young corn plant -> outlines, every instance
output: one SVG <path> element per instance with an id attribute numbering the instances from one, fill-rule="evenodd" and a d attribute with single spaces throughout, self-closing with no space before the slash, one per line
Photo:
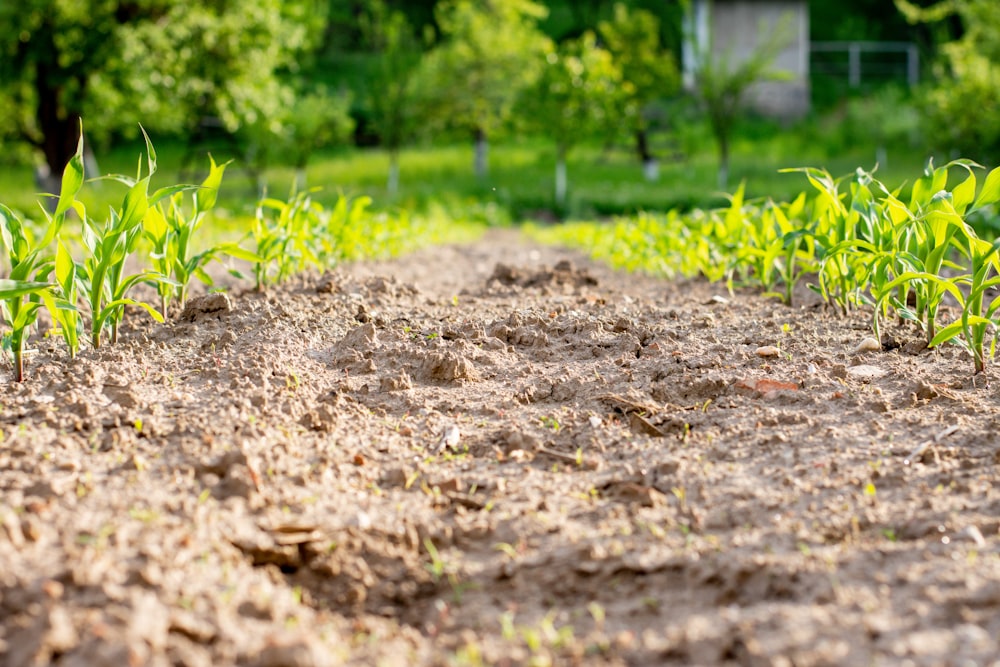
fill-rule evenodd
<path id="1" fill-rule="evenodd" d="M 150 206 L 144 218 L 143 235 L 151 245 L 150 260 L 155 271 L 169 278 L 174 282 L 162 281 L 157 282 L 161 315 L 166 319 L 170 305 L 175 299 L 182 310 L 186 302 L 191 279 L 196 277 L 209 287 L 214 283 L 203 267 L 221 254 L 251 261 L 257 259 L 256 255 L 243 250 L 233 243 L 218 244 L 197 253 L 193 253 L 193 238 L 204 222 L 207 214 L 215 205 L 225 169 L 229 162 L 218 165 L 210 155 L 210 165 L 209 173 L 200 186 L 180 186 L 168 196 Z M 192 209 L 189 214 L 183 206 L 184 190 L 192 190 Z"/>
<path id="2" fill-rule="evenodd" d="M 342 259 L 375 256 L 374 249 L 380 238 L 378 225 L 365 215 L 365 208 L 370 201 L 367 197 L 359 198 L 360 206 L 349 207 L 347 198 L 341 197 L 333 211 L 329 211 L 312 198 L 315 189 L 294 194 L 286 201 L 266 197 L 258 203 L 254 223 L 246 238 L 251 239 L 253 250 L 235 248 L 227 253 L 251 261 L 254 267 L 255 290 L 261 291 L 268 285 L 282 282 L 295 273 L 310 268 L 323 268 L 332 266 Z M 238 271 L 232 271 L 233 275 L 242 278 L 247 277 Z"/>
<path id="3" fill-rule="evenodd" d="M 128 190 L 119 209 L 112 209 L 105 222 L 99 222 L 84 214 L 83 243 L 90 255 L 79 266 L 79 277 L 91 315 L 91 343 L 96 348 L 100 348 L 103 331 L 110 329 L 111 344 L 117 343 L 119 327 L 127 305 L 137 306 L 147 311 L 154 320 L 162 323 L 163 317 L 153 305 L 127 297 L 130 290 L 141 282 L 166 283 L 176 286 L 176 282 L 159 272 L 151 269 L 128 275 L 125 271 L 127 261 L 137 248 L 143 231 L 143 221 L 151 206 L 161 199 L 196 186 L 176 185 L 158 190 L 150 197 L 148 191 L 150 179 L 156 171 L 156 154 L 148 135 L 142 130 L 147 149 L 145 177 L 140 155 L 136 178 L 119 175 L 105 177 L 125 184 Z"/>
<path id="4" fill-rule="evenodd" d="M 72 321 L 71 312 L 75 314 L 75 302 L 71 301 L 73 294 L 58 300 L 54 292 L 59 286 L 48 281 L 49 274 L 55 269 L 57 273 L 64 268 L 65 257 L 58 253 L 54 259 L 47 250 L 58 236 L 68 211 L 76 205 L 75 198 L 84 180 L 82 126 L 77 151 L 64 170 L 55 213 L 48 215 L 48 224 L 41 239 L 36 243 L 22 221 L 7 207 L 0 203 L 0 236 L 6 249 L 10 273 L 7 279 L 0 280 L 0 310 L 11 331 L 3 337 L 3 345 L 10 353 L 13 364 L 15 381 L 22 382 L 24 378 L 24 347 L 28 334 L 36 322 L 40 310 L 47 302 L 55 322 Z M 67 335 L 63 332 L 72 354 L 75 354 L 73 334 Z"/>
<path id="5" fill-rule="evenodd" d="M 886 286 L 887 290 L 905 285 L 914 294 L 914 304 L 911 308 L 906 301 L 894 299 L 893 304 L 899 316 L 915 322 L 924 330 L 928 347 L 937 335 L 937 314 L 947 290 L 941 280 L 935 280 L 930 276 L 943 276 L 945 271 L 962 272 L 966 269 L 950 259 L 956 252 L 963 252 L 963 237 L 974 233 L 955 209 L 965 210 L 975 197 L 976 181 L 972 168 L 980 166 L 968 160 L 955 160 L 935 170 L 929 161 L 924 177 L 915 182 L 908 207 L 909 219 L 901 224 L 897 244 L 900 250 L 897 257 L 904 270 Z M 948 171 L 953 165 L 968 170 L 968 177 L 950 193 L 945 188 L 948 181 Z"/>
<path id="6" fill-rule="evenodd" d="M 937 276 L 933 279 L 951 294 L 961 307 L 961 317 L 938 331 L 930 343 L 932 347 L 948 341 L 956 342 L 969 351 L 973 358 L 975 374 L 985 373 L 987 361 L 995 355 L 997 334 L 997 314 L 1000 309 L 1000 296 L 986 302 L 986 293 L 1000 285 L 1000 239 L 992 243 L 977 237 L 972 228 L 965 223 L 965 218 L 980 209 L 1000 201 L 1000 167 L 989 174 L 978 197 L 974 197 L 976 186 L 974 173 L 951 193 L 938 195 L 938 205 L 943 215 L 952 216 L 962 223 L 965 232 L 960 236 L 961 251 L 969 262 L 969 273 L 953 277 Z M 990 346 L 985 345 L 991 331 Z"/>
<path id="7" fill-rule="evenodd" d="M 57 244 L 53 267 L 57 291 L 47 290 L 40 293 L 50 315 L 57 326 L 54 332 L 64 338 L 71 359 L 75 358 L 79 350 L 81 334 L 83 330 L 82 318 L 77 307 L 78 291 L 77 267 L 66 244 L 60 239 Z"/>

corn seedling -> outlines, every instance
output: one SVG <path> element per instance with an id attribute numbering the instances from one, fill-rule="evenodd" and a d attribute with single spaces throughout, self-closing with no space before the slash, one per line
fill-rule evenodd
<path id="1" fill-rule="evenodd" d="M 56 296 L 54 289 L 63 285 L 62 280 L 56 285 L 48 281 L 49 274 L 55 269 L 58 279 L 72 273 L 66 266 L 65 248 L 54 257 L 48 254 L 48 248 L 57 237 L 69 211 L 77 205 L 75 198 L 82 185 L 84 177 L 83 158 L 82 126 L 76 152 L 64 170 L 55 212 L 51 215 L 46 212 L 48 224 L 42 237 L 37 244 L 21 220 L 8 208 L 0 203 L 0 231 L 7 254 L 10 271 L 8 278 L 0 281 L 0 304 L 4 318 L 10 327 L 10 333 L 4 336 L 3 346 L 10 351 L 14 367 L 15 381 L 22 382 L 24 377 L 23 354 L 26 337 L 37 320 L 40 307 L 47 303 L 55 321 L 63 326 L 62 331 L 73 356 L 76 350 L 76 316 L 72 278 L 68 282 L 69 292 L 61 297 Z"/>
<path id="2" fill-rule="evenodd" d="M 127 259 L 136 251 L 143 229 L 142 223 L 151 205 L 163 198 L 195 186 L 177 185 L 156 191 L 151 198 L 148 192 L 149 180 L 156 171 L 156 153 L 148 136 L 143 129 L 147 152 L 145 177 L 140 156 L 136 178 L 119 175 L 105 177 L 125 184 L 128 190 L 119 209 L 112 209 L 106 221 L 99 222 L 84 214 L 83 241 L 89 255 L 79 267 L 80 280 L 91 315 L 91 341 L 95 348 L 100 347 L 102 332 L 109 327 L 111 331 L 110 338 L 112 343 L 117 342 L 118 330 L 126 305 L 142 307 L 157 321 L 162 322 L 164 317 L 151 305 L 128 297 L 128 291 L 143 281 L 178 284 L 161 273 L 150 269 L 129 275 L 124 274 Z"/>
<path id="3" fill-rule="evenodd" d="M 192 255 L 194 233 L 203 225 L 207 213 L 215 206 L 220 185 L 228 162 L 218 165 L 210 155 L 210 172 L 200 187 L 190 186 L 179 186 L 185 190 L 193 189 L 191 213 L 185 212 L 183 204 L 184 192 L 179 189 L 149 208 L 144 219 L 144 236 L 151 246 L 150 258 L 154 271 L 170 278 L 175 282 L 159 281 L 156 286 L 161 300 L 160 313 L 166 318 L 170 302 L 176 299 L 182 309 L 186 302 L 191 278 L 196 277 L 210 287 L 214 282 L 204 269 L 209 262 L 222 254 L 250 261 L 256 260 L 257 256 L 231 243 L 219 244 Z"/>

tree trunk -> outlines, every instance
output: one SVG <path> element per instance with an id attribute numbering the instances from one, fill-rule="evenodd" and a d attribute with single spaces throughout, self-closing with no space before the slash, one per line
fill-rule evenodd
<path id="1" fill-rule="evenodd" d="M 640 161 L 644 164 L 651 160 L 655 159 L 650 150 L 649 145 L 648 135 L 646 130 L 644 128 L 635 130 L 636 148 Z"/>
<path id="2" fill-rule="evenodd" d="M 398 193 L 399 183 L 399 160 L 397 151 L 390 151 L 389 156 L 389 168 L 387 180 L 387 193 L 390 197 L 394 197 Z"/>
<path id="3" fill-rule="evenodd" d="M 36 65 L 35 88 L 37 97 L 36 122 L 42 134 L 40 145 L 49 173 L 42 175 L 49 185 L 51 194 L 59 194 L 62 172 L 76 151 L 80 130 L 80 116 L 77 112 L 64 110 L 61 99 L 64 88 L 57 83 L 48 63 L 41 62 Z M 82 91 L 85 81 L 78 81 Z"/>
<path id="4" fill-rule="evenodd" d="M 565 154 L 564 151 L 559 151 L 557 158 L 555 169 L 555 202 L 558 207 L 562 207 L 566 204 L 567 186 L 567 174 Z"/>
<path id="5" fill-rule="evenodd" d="M 480 180 L 485 179 L 488 173 L 488 139 L 485 131 L 481 129 L 477 129 L 474 134 L 475 144 L 474 166 L 475 174 Z"/>
<path id="6" fill-rule="evenodd" d="M 720 133 L 717 138 L 718 142 L 719 156 L 718 181 L 718 186 L 721 190 L 726 191 L 728 187 L 729 173 L 729 139 L 728 135 L 724 133 Z"/>
<path id="7" fill-rule="evenodd" d="M 639 158 L 643 166 L 643 171 L 645 179 L 650 182 L 655 182 L 659 180 L 659 165 L 658 161 L 651 151 L 649 145 L 648 135 L 646 129 L 636 129 L 635 135 L 636 141 L 636 147 Z"/>

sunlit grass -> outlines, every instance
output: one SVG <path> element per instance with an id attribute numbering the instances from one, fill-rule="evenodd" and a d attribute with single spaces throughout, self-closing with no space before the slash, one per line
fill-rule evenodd
<path id="1" fill-rule="evenodd" d="M 385 188 L 390 156 L 381 148 L 342 149 L 315 154 L 305 173 L 305 185 L 322 189 L 314 197 L 325 205 L 332 205 L 340 195 L 372 197 L 376 209 L 405 209 L 424 211 L 430 206 L 445 206 L 454 215 L 468 208 L 471 216 L 485 222 L 605 217 L 638 212 L 720 206 L 727 200 L 717 187 L 717 161 L 710 142 L 694 127 L 680 137 L 660 136 L 654 148 L 661 157 L 660 178 L 654 182 L 646 181 L 631 146 L 620 143 L 609 149 L 596 144 L 582 145 L 568 156 L 569 191 L 566 205 L 559 207 L 554 202 L 555 147 L 544 138 L 495 141 L 490 147 L 488 175 L 482 181 L 473 174 L 473 142 L 407 148 L 400 153 L 400 189 L 391 197 Z M 731 190 L 745 180 L 747 197 L 792 198 L 798 189 L 795 180 L 777 172 L 790 165 L 820 165 L 835 175 L 851 173 L 858 165 L 874 167 L 877 150 L 872 146 L 831 147 L 808 130 L 787 131 L 763 125 L 737 138 L 732 151 Z M 265 185 L 267 196 L 288 197 L 298 177 L 293 168 L 278 166 L 267 169 L 261 183 L 231 147 L 221 146 L 212 151 L 216 161 L 232 160 L 217 205 L 233 220 L 251 217 Z M 40 216 L 30 167 L 0 170 L 0 192 L 10 207 L 32 218 Z M 158 184 L 201 181 L 206 160 L 202 153 L 191 160 L 194 168 L 180 169 L 188 149 L 181 143 L 162 140 Z M 909 146 L 896 146 L 881 154 L 890 162 L 879 167 L 878 176 L 892 182 L 904 180 L 923 164 L 929 156 Z M 143 147 L 136 141 L 102 153 L 100 173 L 131 173 Z M 89 210 L 106 210 L 117 203 L 118 194 L 109 184 L 93 183 L 81 197 Z M 492 207 L 493 213 L 484 213 L 484 207 Z"/>

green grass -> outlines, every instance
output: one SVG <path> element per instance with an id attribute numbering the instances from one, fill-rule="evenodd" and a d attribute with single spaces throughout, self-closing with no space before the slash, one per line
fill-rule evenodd
<path id="1" fill-rule="evenodd" d="M 492 224 L 530 219 L 611 217 L 644 211 L 686 210 L 724 205 L 726 199 L 717 189 L 715 153 L 703 125 L 694 122 L 680 128 L 673 136 L 654 136 L 654 146 L 662 157 L 660 181 L 647 183 L 629 144 L 620 143 L 609 150 L 590 143 L 570 153 L 568 165 L 569 191 L 567 206 L 558 208 L 553 201 L 555 147 L 543 138 L 516 139 L 493 143 L 490 148 L 490 173 L 480 182 L 472 172 L 473 154 L 471 142 L 408 148 L 401 153 L 400 192 L 391 198 L 384 189 L 390 156 L 380 148 L 334 150 L 314 155 L 306 173 L 307 185 L 323 189 L 315 197 L 325 205 L 332 205 L 340 194 L 371 196 L 377 209 L 402 208 L 419 211 L 443 207 L 453 217 L 467 217 Z M 777 171 L 790 166 L 817 165 L 836 175 L 850 173 L 859 165 L 870 168 L 875 164 L 876 147 L 853 145 L 844 149 L 832 134 L 834 121 L 806 123 L 789 130 L 763 121 L 745 123 L 733 146 L 730 191 L 745 179 L 747 197 L 767 196 L 788 200 L 798 192 L 801 183 Z M 257 182 L 231 147 L 218 146 L 212 151 L 217 162 L 233 159 L 217 204 L 236 221 L 251 216 L 260 193 Z M 0 175 L 0 198 L 15 210 L 34 218 L 39 216 L 30 168 L 5 168 Z M 152 185 L 155 189 L 165 183 L 200 182 L 205 173 L 179 170 L 187 149 L 181 142 L 156 138 L 160 170 Z M 921 150 L 904 145 L 888 148 L 889 165 L 880 167 L 878 176 L 888 182 L 901 182 L 923 166 L 928 156 Z M 101 153 L 100 173 L 132 173 L 143 146 L 138 139 Z M 92 183 L 81 196 L 89 210 L 104 210 L 118 203 L 119 192 L 109 183 Z M 288 197 L 296 176 L 293 168 L 275 167 L 265 172 L 269 196 Z M 209 163 L 201 153 L 192 161 L 198 170 Z"/>

